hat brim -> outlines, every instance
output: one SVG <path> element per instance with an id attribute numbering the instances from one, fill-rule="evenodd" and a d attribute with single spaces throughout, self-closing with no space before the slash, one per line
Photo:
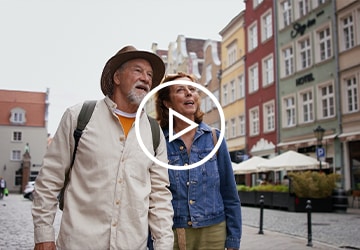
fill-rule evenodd
<path id="1" fill-rule="evenodd" d="M 164 63 L 160 57 L 155 54 L 151 52 L 143 51 L 129 51 L 119 54 L 117 54 L 109 59 L 105 65 L 102 73 L 101 80 L 101 89 L 104 95 L 107 95 L 109 92 L 109 87 L 108 85 L 112 82 L 112 78 L 116 70 L 124 63 L 130 60 L 135 59 L 144 59 L 148 61 L 152 67 L 153 73 L 152 85 L 151 89 L 152 89 L 159 85 L 162 80 L 165 73 L 165 67 Z"/>

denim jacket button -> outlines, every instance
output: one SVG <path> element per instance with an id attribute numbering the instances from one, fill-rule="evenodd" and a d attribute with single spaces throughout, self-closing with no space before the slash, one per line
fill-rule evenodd
<path id="1" fill-rule="evenodd" d="M 190 184 L 189 180 L 186 184 L 188 187 Z"/>
<path id="2" fill-rule="evenodd" d="M 194 204 L 196 202 L 193 200 L 191 200 L 189 201 L 190 205 Z"/>
<path id="3" fill-rule="evenodd" d="M 193 222 L 189 221 L 186 223 L 190 226 L 193 224 L 191 223 Z"/>
<path id="4" fill-rule="evenodd" d="M 184 148 L 184 146 L 180 146 L 179 149 L 182 151 Z"/>

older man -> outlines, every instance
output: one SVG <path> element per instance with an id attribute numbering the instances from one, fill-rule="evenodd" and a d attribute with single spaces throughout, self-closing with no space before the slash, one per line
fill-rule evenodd
<path id="1" fill-rule="evenodd" d="M 104 68 L 101 78 L 101 89 L 106 98 L 98 101 L 78 145 L 76 156 L 70 175 L 70 181 L 65 190 L 63 211 L 60 230 L 55 247 L 55 234 L 53 223 L 57 208 L 57 195 L 63 186 L 66 172 L 70 169 L 74 145 L 73 132 L 76 127 L 77 117 L 81 108 L 81 104 L 68 108 L 63 115 L 57 131 L 44 158 L 43 165 L 36 180 L 32 212 L 34 224 L 35 249 L 94 249 L 146 249 L 149 227 L 154 241 L 154 249 L 172 249 L 173 245 L 171 192 L 166 188 L 169 184 L 167 169 L 157 165 L 148 158 L 142 151 L 137 140 L 134 125 L 137 110 L 144 96 L 162 80 L 165 70 L 164 62 L 154 53 L 136 50 L 133 46 L 126 46 L 109 59 Z M 142 140 L 149 150 L 153 150 L 151 127 L 147 116 L 143 111 L 139 121 Z M 160 143 L 154 153 L 160 161 L 167 162 L 166 142 L 161 132 Z"/>

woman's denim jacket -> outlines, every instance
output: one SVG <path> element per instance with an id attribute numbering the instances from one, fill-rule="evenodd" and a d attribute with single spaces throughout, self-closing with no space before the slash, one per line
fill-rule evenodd
<path id="1" fill-rule="evenodd" d="M 242 222 L 240 201 L 237 190 L 230 157 L 225 140 L 223 140 L 219 149 L 206 163 L 197 167 L 186 170 L 177 170 L 169 169 L 170 187 L 173 197 L 172 203 L 174 210 L 174 228 L 187 228 L 191 227 L 196 228 L 204 227 L 216 224 L 226 220 L 227 238 L 226 243 L 226 247 L 231 248 L 239 248 L 241 235 L 241 228 Z M 191 149 L 190 159 L 184 142 L 179 138 L 169 142 L 169 131 L 165 128 L 164 133 L 166 138 L 169 164 L 176 166 L 181 166 L 193 164 L 201 160 L 209 154 L 214 147 L 214 142 L 211 128 L 204 123 L 200 123 L 195 135 Z M 216 130 L 217 137 L 219 137 L 220 131 Z"/>

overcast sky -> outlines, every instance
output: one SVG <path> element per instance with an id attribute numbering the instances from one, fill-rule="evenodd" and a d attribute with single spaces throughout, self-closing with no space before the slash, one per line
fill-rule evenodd
<path id="1" fill-rule="evenodd" d="M 50 91 L 49 121 L 48 128 L 49 133 L 54 134 L 63 113 L 67 107 L 87 99 L 99 99 L 103 97 L 100 87 L 100 76 L 106 61 L 122 47 L 131 44 L 139 49 L 150 50 L 153 42 L 158 43 L 158 49 L 167 49 L 170 42 L 176 41 L 178 35 L 182 35 L 192 38 L 221 40 L 219 33 L 232 19 L 244 9 L 243 0 L 96 0 L 0 0 L 0 89 L 45 92 L 48 87 Z"/>

